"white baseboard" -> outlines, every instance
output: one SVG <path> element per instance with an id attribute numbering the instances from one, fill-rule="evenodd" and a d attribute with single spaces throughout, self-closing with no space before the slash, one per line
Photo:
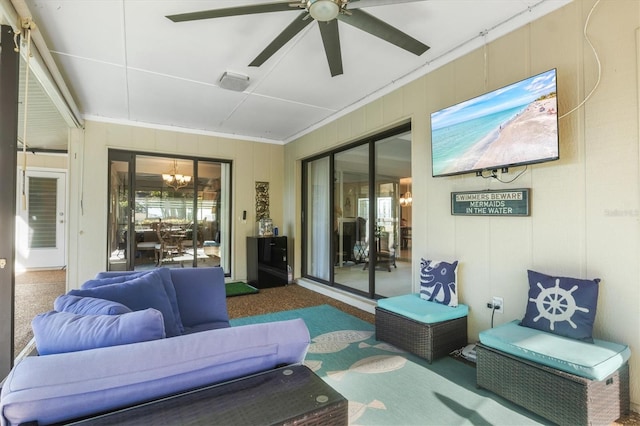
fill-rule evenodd
<path id="1" fill-rule="evenodd" d="M 378 305 L 376 301 L 341 290 L 317 283 L 311 280 L 303 278 L 300 278 L 295 281 L 300 286 L 324 295 L 340 301 L 372 314 L 375 314 L 375 307 Z"/>

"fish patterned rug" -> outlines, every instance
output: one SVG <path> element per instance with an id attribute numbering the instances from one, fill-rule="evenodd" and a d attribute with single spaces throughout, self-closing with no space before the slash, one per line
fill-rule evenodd
<path id="1" fill-rule="evenodd" d="M 324 380 L 349 400 L 349 425 L 527 425 L 548 423 L 542 419 L 487 391 L 476 388 L 476 373 L 474 367 L 449 357 L 435 360 L 430 366 L 426 361 L 383 342 L 375 340 L 375 330 L 373 325 L 343 312 L 329 305 L 319 306 L 231 320 L 232 326 L 297 318 L 302 318 L 310 331 L 312 341 L 304 363 Z"/>

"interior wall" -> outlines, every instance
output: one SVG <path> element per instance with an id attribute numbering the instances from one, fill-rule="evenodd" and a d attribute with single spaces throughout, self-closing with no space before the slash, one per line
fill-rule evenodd
<path id="1" fill-rule="evenodd" d="M 108 149 L 112 148 L 152 153 L 175 154 L 205 158 L 232 160 L 232 256 L 231 275 L 234 280 L 246 279 L 246 237 L 256 235 L 255 181 L 264 181 L 270 184 L 270 214 L 275 226 L 283 227 L 283 189 L 284 183 L 283 146 L 210 136 L 99 122 L 87 121 L 84 131 L 72 134 L 70 145 L 70 215 L 68 288 L 76 288 L 99 272 L 106 269 L 107 249 L 107 221 Z M 242 219 L 244 209 L 247 213 L 246 221 Z"/>
<path id="2" fill-rule="evenodd" d="M 602 63 L 601 79 L 597 90 L 584 106 L 560 120 L 560 160 L 531 166 L 511 184 L 469 175 L 439 178 L 431 177 L 430 142 L 430 113 L 552 68 L 558 69 L 559 115 L 565 114 L 581 102 L 598 81 L 598 65 L 583 33 L 583 25 L 596 0 L 576 0 L 566 6 L 476 50 L 285 146 L 286 200 L 296 200 L 296 210 L 287 209 L 286 226 L 300 235 L 301 223 L 300 189 L 301 159 L 380 131 L 408 119 L 412 121 L 413 264 L 414 272 L 413 290 L 419 289 L 417 273 L 421 257 L 461 262 L 458 271 L 460 300 L 469 306 L 469 342 L 477 341 L 478 332 L 491 326 L 491 312 L 485 305 L 494 296 L 504 297 L 504 314 L 496 314 L 495 324 L 522 318 L 527 300 L 527 268 L 554 275 L 601 279 L 594 337 L 629 344 L 633 353 L 630 361 L 632 410 L 640 411 L 640 333 L 638 317 L 640 310 L 640 242 L 639 210 L 640 188 L 638 80 L 636 32 L 640 24 L 640 2 L 633 0 L 602 1 L 594 11 L 588 31 Z M 450 212 L 450 192 L 509 188 L 531 188 L 531 215 L 527 217 L 479 217 L 453 216 Z M 510 180 L 524 168 L 513 168 L 503 179 Z M 298 238 L 295 248 L 296 257 L 300 258 L 301 246 Z M 300 276 L 300 264 L 296 262 L 295 276 Z"/>

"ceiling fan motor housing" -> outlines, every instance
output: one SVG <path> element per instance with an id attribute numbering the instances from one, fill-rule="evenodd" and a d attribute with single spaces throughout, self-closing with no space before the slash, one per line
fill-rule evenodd
<path id="1" fill-rule="evenodd" d="M 357 0 L 290 0 L 286 2 L 280 1 L 269 3 L 263 3 L 186 13 L 166 16 L 174 22 L 179 22 L 235 16 L 287 11 L 305 9 L 279 34 L 249 63 L 249 67 L 259 67 L 312 22 L 317 21 L 332 78 L 343 73 L 338 21 L 342 24 L 346 24 L 368 33 L 418 56 L 430 48 L 423 43 L 380 19 L 362 10 L 363 7 L 409 2 L 426 1 L 424 0 Z M 220 87 L 241 91 L 245 90 L 249 84 L 247 75 L 237 79 L 230 75 L 224 75 L 220 82 Z M 354 2 L 353 10 L 346 8 Z"/>
<path id="2" fill-rule="evenodd" d="M 342 2 L 339 0 L 308 0 L 307 3 L 307 9 L 312 18 L 318 21 L 324 22 L 333 20 L 337 17 L 340 11 Z"/>

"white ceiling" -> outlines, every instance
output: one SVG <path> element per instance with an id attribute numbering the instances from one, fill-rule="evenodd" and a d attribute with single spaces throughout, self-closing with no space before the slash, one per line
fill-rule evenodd
<path id="1" fill-rule="evenodd" d="M 164 0 L 10 0 L 17 11 L 29 11 L 84 119 L 150 126 L 276 143 L 286 143 L 353 109 L 474 49 L 565 4 L 571 0 L 425 0 L 362 8 L 431 47 L 426 53 L 417 56 L 339 21 L 344 74 L 331 78 L 316 22 L 309 25 L 260 67 L 248 67 L 249 63 L 299 14 L 299 10 L 174 23 L 165 15 L 269 2 L 274 0 Z M 219 78 L 226 71 L 248 75 L 251 83 L 243 93 L 219 88 Z M 29 130 L 31 146 L 39 144 L 39 132 Z M 37 120 L 37 114 L 29 113 L 28 121 Z"/>

